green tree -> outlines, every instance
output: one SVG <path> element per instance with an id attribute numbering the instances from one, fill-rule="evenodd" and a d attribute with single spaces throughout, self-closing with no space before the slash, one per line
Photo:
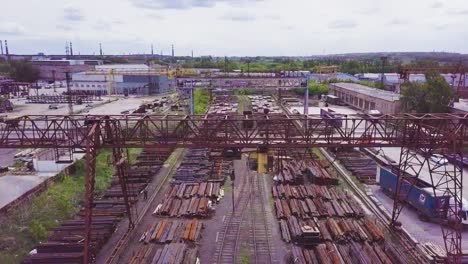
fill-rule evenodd
<path id="1" fill-rule="evenodd" d="M 417 83 L 413 82 L 406 84 L 402 87 L 402 99 L 404 107 L 407 111 L 412 111 L 422 113 L 443 113 L 448 111 L 449 104 L 453 99 L 455 94 L 452 88 L 439 73 L 432 71 L 425 73 L 426 79 L 426 83 Z"/>
<path id="2" fill-rule="evenodd" d="M 310 81 L 309 84 L 309 95 L 321 95 L 328 94 L 328 85 L 326 84 L 318 83 Z"/>
<path id="3" fill-rule="evenodd" d="M 9 74 L 12 79 L 19 82 L 27 82 L 31 83 L 36 82 L 39 78 L 39 71 L 31 65 L 28 61 L 22 60 L 18 61 L 12 61 L 10 64 L 11 69 Z"/>

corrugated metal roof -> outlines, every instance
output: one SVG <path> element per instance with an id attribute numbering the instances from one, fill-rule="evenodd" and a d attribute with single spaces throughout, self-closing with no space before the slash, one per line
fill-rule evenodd
<path id="1" fill-rule="evenodd" d="M 352 91 L 372 97 L 378 98 L 381 99 L 388 101 L 398 101 L 400 98 L 400 94 L 395 93 L 393 92 L 382 90 L 369 87 L 359 84 L 351 83 L 333 83 L 329 85 L 331 85 L 347 90 Z"/>

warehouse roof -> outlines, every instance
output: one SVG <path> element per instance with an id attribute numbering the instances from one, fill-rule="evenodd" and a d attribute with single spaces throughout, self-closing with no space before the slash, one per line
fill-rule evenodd
<path id="1" fill-rule="evenodd" d="M 347 90 L 359 93 L 368 96 L 377 98 L 388 101 L 398 101 L 400 98 L 400 94 L 388 91 L 378 89 L 354 83 L 332 83 L 331 85 Z"/>

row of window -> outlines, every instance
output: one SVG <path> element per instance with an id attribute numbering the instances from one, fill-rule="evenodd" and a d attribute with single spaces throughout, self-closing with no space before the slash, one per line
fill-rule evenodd
<path id="1" fill-rule="evenodd" d="M 371 102 L 353 95 L 343 92 L 338 91 L 334 91 L 334 95 L 340 98 L 342 101 L 361 109 L 366 110 L 375 110 L 376 108 L 376 104 L 375 102 Z"/>
<path id="2" fill-rule="evenodd" d="M 91 84 L 85 84 L 87 85 L 75 83 L 73 86 L 78 88 L 79 87 L 85 88 L 84 87 L 88 88 L 92 87 L 90 88 L 105 88 L 106 86 L 107 85 L 102 85 L 98 84 L 98 85 L 93 84 L 89 85 Z"/>

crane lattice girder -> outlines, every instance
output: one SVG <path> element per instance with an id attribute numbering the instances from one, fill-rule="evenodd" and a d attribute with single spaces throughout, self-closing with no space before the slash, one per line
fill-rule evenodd
<path id="1" fill-rule="evenodd" d="M 155 147 L 164 146 L 199 147 L 227 148 L 234 147 L 254 147 L 265 146 L 281 148 L 336 147 L 397 147 L 402 146 L 417 148 L 427 147 L 436 148 L 450 147 L 455 143 L 461 145 L 468 141 L 468 115 L 460 114 L 426 114 L 412 115 L 408 114 L 371 116 L 367 115 L 340 115 L 329 119 L 318 115 L 268 115 L 258 114 L 253 116 L 233 115 L 189 115 L 185 116 L 171 115 L 131 115 L 125 116 L 115 115 L 25 116 L 0 122 L 0 148 L 86 148 L 86 137 L 92 127 L 96 124 L 101 131 L 100 141 L 96 142 L 99 148 Z M 105 123 L 110 120 L 121 128 L 119 143 L 107 136 Z"/>

